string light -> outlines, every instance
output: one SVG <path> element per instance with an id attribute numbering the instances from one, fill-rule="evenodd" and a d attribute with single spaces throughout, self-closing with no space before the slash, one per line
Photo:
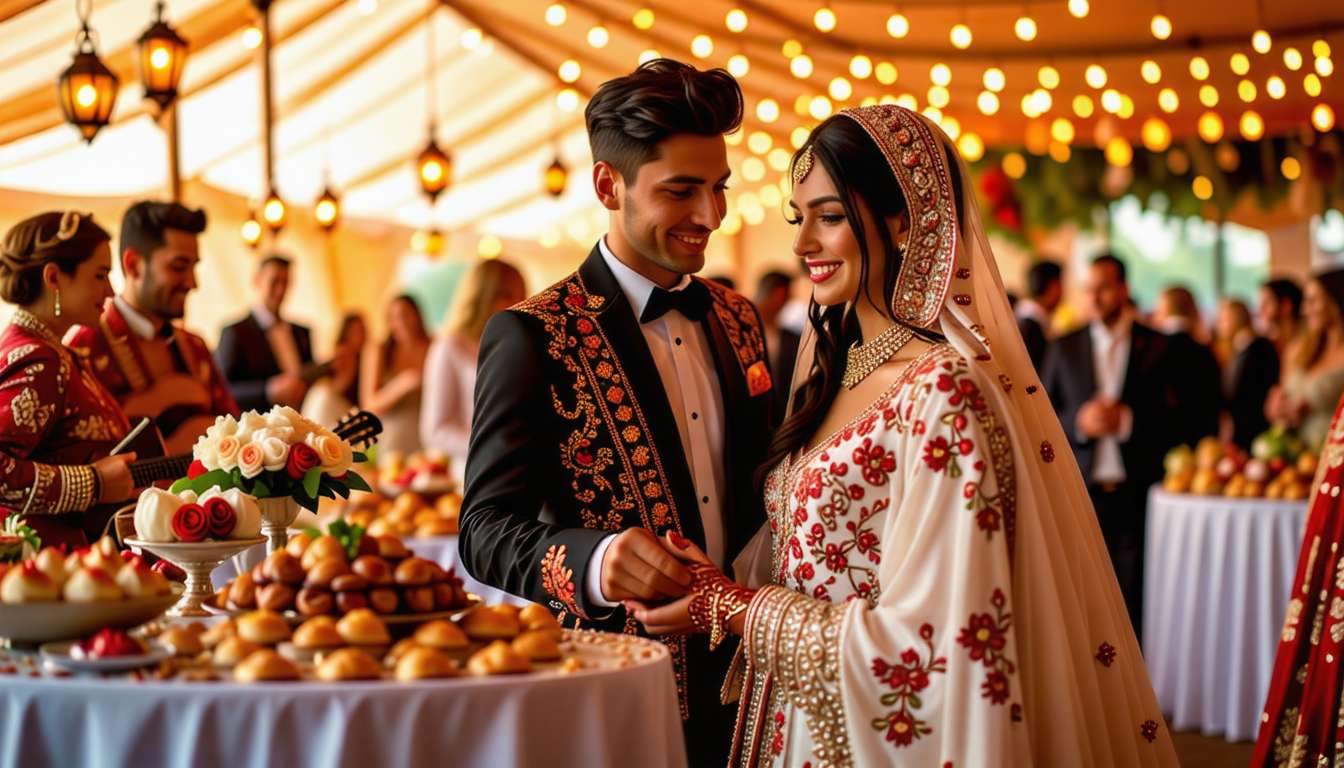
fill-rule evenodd
<path id="1" fill-rule="evenodd" d="M 1257 91 L 1255 84 L 1249 80 L 1243 80 L 1239 82 L 1237 90 L 1239 96 L 1244 102 L 1251 103 L 1256 99 Z"/>
<path id="2" fill-rule="evenodd" d="M 857 79 L 865 79 L 872 75 L 873 69 L 873 65 L 871 60 L 867 55 L 859 54 L 852 57 L 849 67 L 850 74 Z"/>
<path id="3" fill-rule="evenodd" d="M 1208 108 L 1212 108 L 1216 106 L 1219 100 L 1219 94 L 1216 88 L 1210 84 L 1205 84 L 1200 87 L 1199 94 L 1199 99 L 1202 105 Z"/>
<path id="4" fill-rule="evenodd" d="M 1023 95 L 1021 100 L 1020 107 L 1023 114 L 1027 117 L 1033 119 L 1040 116 L 1040 112 L 1036 108 L 1036 103 L 1033 98 L 1033 94 L 1029 93 Z"/>
<path id="5" fill-rule="evenodd" d="M 991 67 L 984 72 L 983 79 L 983 83 L 986 89 L 997 93 L 1002 91 L 1006 84 L 1006 78 L 1004 72 L 1000 69 L 996 67 Z"/>
<path id="6" fill-rule="evenodd" d="M 1174 90 L 1170 88 L 1164 88 L 1159 94 L 1158 100 L 1159 106 L 1165 113 L 1172 113 L 1176 111 L 1179 105 L 1179 100 L 1178 96 Z"/>
<path id="7" fill-rule="evenodd" d="M 1048 89 L 1054 89 L 1058 87 L 1060 83 L 1060 76 L 1057 69 L 1049 65 L 1044 65 L 1038 71 L 1038 82 L 1044 87 Z"/>
<path id="8" fill-rule="evenodd" d="M 780 112 L 779 105 L 775 100 L 768 98 L 764 98 L 757 104 L 756 113 L 757 118 L 766 123 L 773 123 L 779 118 Z"/>
<path id="9" fill-rule="evenodd" d="M 804 146 L 810 135 L 810 131 L 806 128 L 801 126 L 794 129 L 790 135 L 790 142 L 794 149 L 798 149 Z"/>
<path id="10" fill-rule="evenodd" d="M 833 104 L 826 96 L 816 96 L 809 102 L 809 114 L 814 118 L 818 120 L 823 120 L 831 115 L 833 111 Z"/>
<path id="11" fill-rule="evenodd" d="M 938 86 L 946 86 L 950 84 L 951 78 L 950 68 L 945 64 L 941 63 L 937 63 L 930 69 L 930 79 L 932 83 Z"/>
<path id="12" fill-rule="evenodd" d="M 646 49 L 640 53 L 638 60 L 641 65 L 661 57 L 660 52 L 655 49 Z M 735 77 L 740 77 L 740 75 L 735 75 Z M 745 71 L 741 74 L 745 75 Z"/>
<path id="13" fill-rule="evenodd" d="M 492 235 L 484 235 L 479 240 L 477 244 L 477 252 L 480 257 L 487 260 L 494 259 L 501 255 L 503 251 L 503 244 L 499 237 Z"/>
<path id="14" fill-rule="evenodd" d="M 745 12 L 737 7 L 728 12 L 725 18 L 725 25 L 730 32 L 737 33 L 741 33 L 747 28 L 749 20 Z"/>
<path id="15" fill-rule="evenodd" d="M 1101 89 L 1106 85 L 1107 79 L 1107 74 L 1104 68 L 1097 64 L 1092 64 L 1087 67 L 1085 71 L 1085 80 L 1088 85 L 1096 89 Z"/>
<path id="16" fill-rule="evenodd" d="M 1313 43 L 1312 50 L 1313 56 L 1318 57 L 1329 57 L 1331 54 L 1331 48 L 1327 41 L 1323 39 L 1318 39 Z"/>
<path id="17" fill-rule="evenodd" d="M 887 85 L 891 85 L 895 83 L 898 78 L 898 71 L 896 67 L 889 62 L 881 62 L 876 65 L 874 72 L 875 77 L 880 84 Z"/>
<path id="18" fill-rule="evenodd" d="M 1199 199 L 1203 201 L 1208 201 L 1213 195 L 1213 186 L 1211 180 L 1203 175 L 1198 175 L 1192 182 L 1192 193 Z"/>
<path id="19" fill-rule="evenodd" d="M 1132 162 L 1133 154 L 1132 146 L 1122 137 L 1114 136 L 1106 144 L 1104 152 L 1106 159 L 1111 165 L 1119 167 L 1126 167 Z"/>
<path id="20" fill-rule="evenodd" d="M 1073 111 L 1079 118 L 1086 119 L 1090 117 L 1094 114 L 1095 109 L 1093 100 L 1088 96 L 1084 94 L 1080 94 L 1075 96 L 1072 103 Z"/>
<path id="21" fill-rule="evenodd" d="M 956 141 L 961 133 L 960 123 L 955 117 L 944 115 L 940 121 L 940 126 L 951 140 Z"/>
<path id="22" fill-rule="evenodd" d="M 1257 53 L 1264 54 L 1268 53 L 1272 46 L 1272 39 L 1269 33 L 1262 29 L 1253 33 L 1252 38 L 1252 47 Z"/>
<path id="23" fill-rule="evenodd" d="M 728 59 L 727 66 L 728 71 L 736 78 L 740 79 L 746 76 L 750 68 L 749 60 L 744 54 L 735 54 Z"/>
<path id="24" fill-rule="evenodd" d="M 909 32 L 909 23 L 907 18 L 901 13 L 894 13 L 887 19 L 886 28 L 887 32 L 891 37 L 899 39 L 906 37 Z"/>
<path id="25" fill-rule="evenodd" d="M 356 7 L 359 13 L 364 16 L 370 16 L 376 13 L 378 5 L 376 0 L 358 0 Z"/>
<path id="26" fill-rule="evenodd" d="M 1031 96 L 1034 111 L 1038 114 L 1043 114 L 1049 111 L 1053 105 L 1053 101 L 1049 91 L 1039 88 L 1032 92 Z"/>
<path id="27" fill-rule="evenodd" d="M 484 33 L 478 28 L 469 28 L 461 34 L 460 41 L 463 47 L 468 50 L 476 50 L 484 41 Z"/>
<path id="28" fill-rule="evenodd" d="M 791 59 L 799 55 L 803 52 L 803 46 L 799 41 L 792 39 L 788 39 L 782 44 L 781 51 L 784 56 Z"/>
<path id="29" fill-rule="evenodd" d="M 1263 136 L 1264 128 L 1264 123 L 1262 118 L 1253 110 L 1249 110 L 1242 114 L 1239 125 L 1242 136 L 1249 141 L 1254 141 L 1258 140 Z"/>
<path id="30" fill-rule="evenodd" d="M 1170 20 L 1164 15 L 1160 13 L 1153 16 L 1150 25 L 1150 29 L 1154 37 L 1160 40 L 1165 40 L 1169 38 L 1172 33 L 1172 26 Z"/>
<path id="31" fill-rule="evenodd" d="M 1064 144 L 1071 144 L 1075 137 L 1075 129 L 1071 121 L 1066 118 L 1061 117 L 1056 119 L 1052 122 L 1050 132 L 1053 139 Z"/>
<path id="32" fill-rule="evenodd" d="M 1171 131 L 1168 125 L 1158 117 L 1150 117 L 1143 124 L 1141 130 L 1141 136 L 1145 147 L 1151 152 L 1162 152 L 1169 148 L 1171 140 Z"/>
<path id="33" fill-rule="evenodd" d="M 837 20 L 834 12 L 828 7 L 823 7 L 815 12 L 813 19 L 815 27 L 819 30 L 825 33 L 829 33 L 835 28 Z"/>
<path id="34" fill-rule="evenodd" d="M 753 153 L 759 155 L 764 155 L 773 147 L 773 140 L 769 133 L 762 131 L 753 131 L 747 139 L 747 145 L 749 150 Z"/>
<path id="35" fill-rule="evenodd" d="M 1301 174 L 1301 164 L 1295 157 L 1285 157 L 1281 164 L 1280 169 L 1282 174 L 1288 181 L 1293 181 L 1299 178 Z"/>
<path id="36" fill-rule="evenodd" d="M 1312 124 L 1318 130 L 1322 132 L 1330 131 L 1334 127 L 1335 121 L 1335 116 L 1332 108 L 1326 104 L 1322 103 L 1317 105 L 1312 112 Z"/>
<path id="37" fill-rule="evenodd" d="M 933 106 L 940 108 L 945 108 L 950 102 L 950 93 L 947 88 L 935 84 L 928 89 L 926 98 L 928 103 Z"/>
<path id="38" fill-rule="evenodd" d="M 1286 85 L 1281 78 L 1276 75 L 1270 77 L 1266 84 L 1266 92 L 1271 98 L 1276 100 L 1281 99 L 1286 95 Z"/>
<path id="39" fill-rule="evenodd" d="M 1067 163 L 1071 157 L 1071 150 L 1070 145 L 1056 141 L 1051 141 L 1048 148 L 1049 156 L 1056 162 L 1062 164 Z"/>
<path id="40" fill-rule="evenodd" d="M 1000 166 L 1005 174 L 1013 180 L 1020 179 L 1025 175 L 1027 168 L 1026 160 L 1019 152 L 1011 152 L 1004 156 Z"/>
<path id="41" fill-rule="evenodd" d="M 1014 28 L 1016 36 L 1021 40 L 1030 42 L 1035 39 L 1037 35 L 1037 25 L 1031 17 L 1027 16 L 1022 16 L 1016 20 Z"/>
<path id="42" fill-rule="evenodd" d="M 714 46 L 712 38 L 705 34 L 701 34 L 692 39 L 691 50 L 692 54 L 698 58 L 702 59 L 706 58 L 712 54 Z"/>
<path id="43" fill-rule="evenodd" d="M 1212 144 L 1217 142 L 1221 139 L 1224 129 L 1224 125 L 1221 117 L 1215 112 L 1211 111 L 1207 111 L 1198 119 L 1197 131 L 1200 137 L 1206 142 Z"/>
<path id="44" fill-rule="evenodd" d="M 943 119 L 943 115 L 940 109 L 933 106 L 928 106 L 920 113 L 930 120 L 936 123 L 941 123 Z"/>
<path id="45" fill-rule="evenodd" d="M 1315 58 L 1315 69 L 1317 74 L 1322 77 L 1329 77 L 1333 71 L 1333 64 L 1330 58 L 1324 56 Z"/>
<path id="46" fill-rule="evenodd" d="M 1161 79 L 1161 71 L 1160 67 L 1155 61 L 1147 60 L 1141 66 L 1141 75 L 1145 81 L 1150 84 L 1157 84 Z"/>
<path id="47" fill-rule="evenodd" d="M 1119 109 L 1116 113 L 1120 118 L 1125 119 L 1132 117 L 1135 111 L 1135 106 L 1131 97 L 1125 94 L 1121 94 L 1121 104 Z"/>
<path id="48" fill-rule="evenodd" d="M 1303 59 L 1301 53 L 1295 48 L 1289 47 L 1284 50 L 1283 59 L 1286 67 L 1292 71 L 1296 71 L 1300 69 L 1303 63 Z"/>
<path id="49" fill-rule="evenodd" d="M 1322 85 L 1318 76 L 1313 72 L 1307 74 L 1304 78 L 1303 84 L 1304 90 L 1308 95 L 1314 98 L 1319 96 L 1322 90 Z"/>
<path id="50" fill-rule="evenodd" d="M 1247 75 L 1250 66 L 1248 57 L 1244 53 L 1238 52 L 1233 54 L 1230 60 L 1230 66 L 1233 72 L 1238 75 Z"/>
<path id="51" fill-rule="evenodd" d="M 1201 56 L 1195 56 L 1191 59 L 1189 68 L 1191 75 L 1197 80 L 1202 81 L 1207 79 L 1210 74 L 1210 68 L 1206 59 Z"/>
<path id="52" fill-rule="evenodd" d="M 955 47 L 963 50 L 967 48 L 971 45 L 973 38 L 971 31 L 967 25 L 963 24 L 958 24 L 953 26 L 949 34 L 950 40 Z"/>
<path id="53" fill-rule="evenodd" d="M 1114 114 L 1120 110 L 1122 102 L 1119 92 L 1113 89 L 1108 89 L 1101 95 L 1101 104 L 1103 109 L 1108 112 Z"/>
<path id="54" fill-rule="evenodd" d="M 845 77 L 835 77 L 830 82 L 828 88 L 828 92 L 835 101 L 842 102 L 846 101 L 852 96 L 853 90 L 851 83 Z"/>
<path id="55" fill-rule="evenodd" d="M 632 18 L 632 23 L 637 29 L 644 30 L 650 29 L 655 24 L 655 14 L 650 8 L 642 8 L 636 12 Z"/>
<path id="56" fill-rule="evenodd" d="M 563 111 L 568 112 L 572 112 L 578 107 L 580 98 L 578 92 L 572 88 L 565 88 L 558 93 L 556 98 L 557 106 Z"/>
<path id="57" fill-rule="evenodd" d="M 558 69 L 558 75 L 561 80 L 566 83 L 572 83 L 577 81 L 581 75 L 581 65 L 575 60 L 571 59 L 563 62 Z"/>
<path id="58" fill-rule="evenodd" d="M 800 79 L 805 79 L 811 76 L 813 69 L 813 64 L 811 58 L 803 53 L 794 57 L 790 62 L 790 70 L 793 75 Z"/>
<path id="59" fill-rule="evenodd" d="M 552 26 L 559 26 L 565 23 L 567 16 L 567 12 L 565 6 L 559 3 L 556 3 L 549 6 L 546 10 L 544 16 L 547 23 Z"/>
<path id="60" fill-rule="evenodd" d="M 918 109 L 918 103 L 914 96 L 907 93 L 902 93 L 896 100 L 896 104 L 904 108 L 914 111 Z"/>
<path id="61" fill-rule="evenodd" d="M 963 158 L 968 162 L 977 162 L 983 157 L 984 151 L 984 145 L 983 141 L 977 134 L 970 132 L 966 132 L 961 135 L 957 142 L 958 148 Z"/>
<path id="62" fill-rule="evenodd" d="M 988 116 L 996 114 L 1001 106 L 998 98 L 994 92 L 986 90 L 981 92 L 977 98 L 977 107 L 981 113 Z"/>
<path id="63" fill-rule="evenodd" d="M 1088 0 L 1069 0 L 1068 5 L 1069 12 L 1076 18 L 1083 18 L 1087 16 L 1090 10 L 1090 6 Z"/>
<path id="64" fill-rule="evenodd" d="M 258 27 L 250 25 L 243 30 L 241 37 L 242 45 L 249 50 L 253 50 L 259 47 L 263 40 L 263 33 Z"/>

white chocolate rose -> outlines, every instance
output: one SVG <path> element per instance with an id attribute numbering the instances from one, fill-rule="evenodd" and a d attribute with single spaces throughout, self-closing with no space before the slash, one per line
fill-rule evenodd
<path id="1" fill-rule="evenodd" d="M 253 411 L 250 411 L 243 414 L 239 422 L 238 431 L 234 434 L 244 445 L 251 441 L 251 435 L 258 430 L 267 428 L 269 426 L 264 416 Z"/>
<path id="2" fill-rule="evenodd" d="M 296 437 L 296 433 L 294 429 L 290 427 L 269 427 L 253 433 L 251 438 L 251 442 L 256 443 L 261 443 L 270 438 L 276 438 L 282 440 L 286 445 L 290 445 L 300 440 Z"/>
<path id="3" fill-rule="evenodd" d="M 183 501 L 185 503 L 199 503 L 199 497 L 197 493 L 189 487 L 180 492 L 179 496 Z"/>
<path id="4" fill-rule="evenodd" d="M 262 446 L 255 443 L 248 443 L 239 451 L 237 465 L 244 477 L 251 479 L 260 474 L 263 469 L 265 456 Z"/>
<path id="5" fill-rule="evenodd" d="M 232 415 L 227 414 L 217 418 L 215 424 L 206 430 L 206 437 L 216 440 L 223 437 L 237 434 L 239 423 Z"/>
<path id="6" fill-rule="evenodd" d="M 226 471 L 231 471 L 238 466 L 238 456 L 242 448 L 242 444 L 237 436 L 231 435 L 220 438 L 215 447 L 217 457 L 218 467 Z"/>
<path id="7" fill-rule="evenodd" d="M 265 470 L 269 472 L 275 472 L 284 470 L 290 450 L 289 445 L 279 437 L 267 437 L 259 443 L 263 452 L 263 465 Z"/>
<path id="8" fill-rule="evenodd" d="M 62 595 L 66 601 L 83 603 L 105 601 L 120 600 L 123 596 L 123 591 L 114 578 L 105 570 L 95 567 L 84 567 L 71 574 L 62 589 Z"/>
<path id="9" fill-rule="evenodd" d="M 140 494 L 134 513 L 134 522 L 137 538 L 150 542 L 172 542 L 178 540 L 173 533 L 171 522 L 173 515 L 183 504 L 188 503 L 185 499 L 161 489 L 150 487 Z"/>
<path id="10" fill-rule="evenodd" d="M 195 460 L 200 461 L 208 470 L 220 469 L 217 445 L 219 441 L 210 439 L 202 436 L 194 446 L 192 453 Z"/>
<path id="11" fill-rule="evenodd" d="M 254 497 L 237 488 L 233 488 L 220 494 L 235 510 L 236 520 L 234 527 L 229 538 L 242 539 L 254 538 L 260 534 L 262 522 L 259 506 Z"/>

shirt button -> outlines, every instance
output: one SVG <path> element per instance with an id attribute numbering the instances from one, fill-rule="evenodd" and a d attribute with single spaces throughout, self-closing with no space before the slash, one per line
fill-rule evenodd
<path id="1" fill-rule="evenodd" d="M 702 503 L 703 503 L 707 504 L 709 501 L 709 497 L 707 496 L 703 496 L 702 499 Z"/>
<path id="2" fill-rule="evenodd" d="M 693 412 L 692 415 L 692 419 L 694 420 L 698 419 L 698 414 L 697 412 Z"/>
<path id="3" fill-rule="evenodd" d="M 679 346 L 682 345 L 682 340 L 680 337 L 676 337 L 678 338 L 675 338 L 675 344 Z"/>

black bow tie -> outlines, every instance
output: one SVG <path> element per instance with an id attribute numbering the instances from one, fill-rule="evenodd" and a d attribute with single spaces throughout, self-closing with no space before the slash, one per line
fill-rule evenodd
<path id="1" fill-rule="evenodd" d="M 703 320 L 712 306 L 712 297 L 709 289 L 700 281 L 693 279 L 683 290 L 671 291 L 658 287 L 654 288 L 640 317 L 641 324 L 651 322 L 674 310 L 679 312 L 688 319 L 697 322 Z"/>

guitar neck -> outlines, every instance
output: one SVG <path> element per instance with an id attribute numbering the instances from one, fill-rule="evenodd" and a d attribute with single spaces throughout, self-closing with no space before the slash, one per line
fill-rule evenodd
<path id="1" fill-rule="evenodd" d="M 145 487 L 156 482 L 176 480 L 186 474 L 192 461 L 192 454 L 182 454 L 182 455 L 152 458 L 133 462 L 129 467 L 135 487 Z"/>

